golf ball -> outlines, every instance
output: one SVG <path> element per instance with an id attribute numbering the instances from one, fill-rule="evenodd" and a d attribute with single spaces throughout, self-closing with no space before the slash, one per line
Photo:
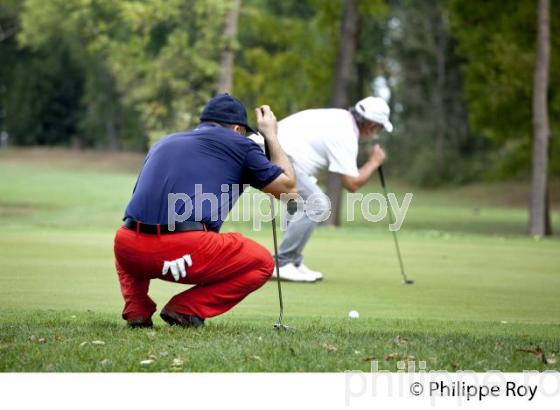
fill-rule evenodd
<path id="1" fill-rule="evenodd" d="M 359 317 L 359 312 L 358 312 L 354 310 L 353 310 L 348 313 L 348 318 L 351 319 L 358 319 Z"/>

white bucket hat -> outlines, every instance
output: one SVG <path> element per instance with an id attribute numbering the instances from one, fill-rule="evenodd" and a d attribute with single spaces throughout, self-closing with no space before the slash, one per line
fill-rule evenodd
<path id="1" fill-rule="evenodd" d="M 363 117 L 368 120 L 382 125 L 387 132 L 391 133 L 393 130 L 393 126 L 389 120 L 390 113 L 390 109 L 386 102 L 382 98 L 369 96 L 359 101 L 355 106 L 356 111 Z"/>

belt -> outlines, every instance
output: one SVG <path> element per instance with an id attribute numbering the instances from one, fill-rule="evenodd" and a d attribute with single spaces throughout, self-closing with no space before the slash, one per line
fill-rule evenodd
<path id="1" fill-rule="evenodd" d="M 185 232 L 194 231 L 207 231 L 206 226 L 200 222 L 192 221 L 176 222 L 174 231 L 170 231 L 167 224 L 163 225 L 155 225 L 145 224 L 130 218 L 126 218 L 123 226 L 138 233 L 149 234 L 168 234 Z"/>

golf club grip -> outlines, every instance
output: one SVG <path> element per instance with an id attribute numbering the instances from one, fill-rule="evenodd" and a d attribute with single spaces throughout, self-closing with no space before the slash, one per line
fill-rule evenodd
<path id="1" fill-rule="evenodd" d="M 385 188 L 386 190 L 385 177 L 384 179 L 383 167 L 381 166 L 379 166 L 378 170 L 381 184 L 384 190 Z"/>
<path id="2" fill-rule="evenodd" d="M 271 159 L 270 152 L 268 144 L 266 140 L 263 135 L 264 143 L 264 149 L 266 158 L 270 161 Z"/>
<path id="3" fill-rule="evenodd" d="M 384 190 L 386 187 L 384 175 L 382 165 L 380 165 L 378 169 L 381 184 Z M 373 145 L 374 148 L 377 145 L 382 145 L 378 142 L 374 142 Z"/>
<path id="4" fill-rule="evenodd" d="M 258 134 L 262 136 L 264 141 L 264 149 L 266 158 L 270 161 L 271 159 L 270 151 L 265 135 L 259 130 L 258 129 Z M 261 113 L 264 115 L 264 111 L 263 108 L 260 108 Z"/>

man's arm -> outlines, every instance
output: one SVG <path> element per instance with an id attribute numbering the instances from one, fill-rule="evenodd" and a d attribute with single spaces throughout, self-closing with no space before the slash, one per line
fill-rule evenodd
<path id="1" fill-rule="evenodd" d="M 375 171 L 382 165 L 386 158 L 386 155 L 384 151 L 379 145 L 375 145 L 369 155 L 368 161 L 359 169 L 359 175 L 355 177 L 352 176 L 342 175 L 342 184 L 348 191 L 353 192 L 357 191 L 361 187 L 365 185 Z"/>
<path id="2" fill-rule="evenodd" d="M 293 167 L 290 161 L 278 142 L 277 133 L 277 122 L 275 117 L 269 106 L 264 105 L 256 109 L 256 114 L 258 127 L 265 140 L 265 146 L 267 147 L 271 162 L 283 169 L 283 173 L 270 183 L 261 189 L 263 192 L 271 194 L 278 198 L 282 194 L 293 193 L 297 193 L 296 184 L 296 179 Z"/>

